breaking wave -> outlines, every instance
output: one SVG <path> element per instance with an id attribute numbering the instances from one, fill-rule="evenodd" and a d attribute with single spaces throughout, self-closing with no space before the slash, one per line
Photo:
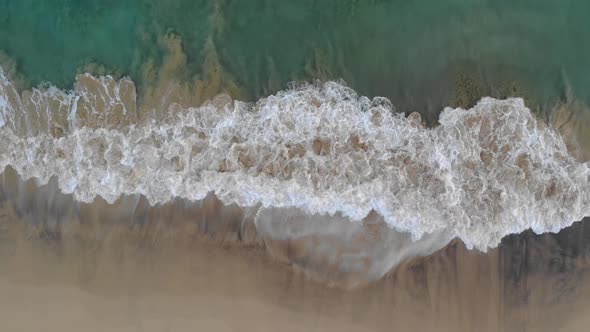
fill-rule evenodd
<path id="1" fill-rule="evenodd" d="M 110 77 L 79 76 L 72 91 L 63 91 L 51 86 L 37 88 L 20 93 L 0 69 L 0 171 L 11 165 L 23 179 L 35 178 L 43 185 L 55 176 L 61 191 L 82 202 L 92 202 L 98 195 L 111 203 L 123 195 L 143 194 L 151 204 L 165 203 L 174 199 L 203 200 L 211 191 L 225 204 L 235 203 L 241 207 L 261 207 L 257 224 L 264 232 L 303 233 L 306 226 L 296 225 L 280 211 L 298 211 L 311 216 L 326 216 L 323 222 L 334 228 L 334 221 L 360 222 L 373 214 L 398 232 L 408 233 L 412 241 L 428 238 L 441 239 L 442 245 L 426 245 L 431 252 L 457 236 L 470 248 L 475 247 L 481 250 L 496 246 L 504 236 L 531 228 L 536 232 L 554 232 L 590 214 L 590 167 L 569 155 L 561 137 L 551 128 L 536 120 L 521 98 L 501 100 L 485 98 L 470 110 L 445 108 L 435 128 L 425 128 L 417 112 L 408 116 L 393 111 L 391 101 L 380 97 L 370 99 L 337 82 L 300 85 L 252 103 L 236 101 L 222 95 L 197 108 L 173 103 L 159 105 L 138 105 L 134 83 L 127 79 L 117 81 Z M 282 217 L 290 224 L 276 225 Z"/>

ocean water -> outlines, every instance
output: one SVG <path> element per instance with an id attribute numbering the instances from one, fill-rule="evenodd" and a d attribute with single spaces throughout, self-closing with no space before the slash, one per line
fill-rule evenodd
<path id="1" fill-rule="evenodd" d="M 213 50 L 224 71 L 224 77 L 241 87 L 245 98 L 253 101 L 285 88 L 288 82 L 315 79 L 343 79 L 362 95 L 388 97 L 402 111 L 421 111 L 433 123 L 444 106 L 471 106 L 482 96 L 500 97 L 517 96 L 530 98 L 531 106 L 540 108 L 563 96 L 566 86 L 570 86 L 578 97 L 587 101 L 589 48 L 584 40 L 590 29 L 585 19 L 589 5 L 582 1 L 502 1 L 468 0 L 406 2 L 402 1 L 288 1 L 204 1 L 89 1 L 55 0 L 42 2 L 3 0 L 0 4 L 0 48 L 16 61 L 17 68 L 32 86 L 47 81 L 69 89 L 77 72 L 91 71 L 108 74 L 129 75 L 135 80 L 144 79 L 147 68 L 161 68 L 166 52 L 162 37 L 171 34 L 180 37 L 186 57 L 186 69 L 175 74 L 179 80 L 204 74 L 207 54 Z"/>
<path id="2" fill-rule="evenodd" d="M 82 259 L 71 252 L 100 252 L 106 247 L 145 249 L 145 256 L 166 241 L 192 242 L 208 236 L 223 244 L 238 242 L 244 252 L 256 247 L 320 284 L 346 289 L 389 284 L 391 274 L 424 278 L 426 302 L 430 301 L 429 281 L 415 267 L 439 275 L 478 254 L 490 260 L 476 262 L 478 279 L 493 277 L 502 294 L 514 292 L 514 298 L 501 298 L 491 312 L 504 317 L 503 305 L 536 307 L 526 299 L 550 282 L 578 285 L 560 277 L 571 273 L 586 281 L 588 239 L 581 220 L 590 215 L 590 171 L 589 46 L 590 26 L 585 17 L 590 8 L 584 1 L 272 1 L 18 1 L 0 0 L 0 165 L 2 184 L 0 194 L 0 259 L 37 251 L 37 245 L 53 244 L 59 266 Z M 465 250 L 439 271 L 430 264 L 459 246 Z M 435 285 L 439 290 L 463 279 Z M 558 294 L 566 293 L 563 287 L 553 287 Z M 455 289 L 463 294 L 469 285 Z"/>

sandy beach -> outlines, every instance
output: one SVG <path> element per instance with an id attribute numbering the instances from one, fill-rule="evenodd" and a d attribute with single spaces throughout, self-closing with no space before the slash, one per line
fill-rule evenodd
<path id="1" fill-rule="evenodd" d="M 214 200 L 198 208 L 185 210 L 185 215 L 201 213 L 198 218 L 208 220 L 208 231 L 184 227 L 179 218 L 171 215 L 180 209 L 173 204 L 148 208 L 143 216 L 144 223 L 133 226 L 102 223 L 101 238 L 89 236 L 88 226 L 64 227 L 59 233 L 26 226 L 6 201 L 3 206 L 0 266 L 0 318 L 7 331 L 357 331 L 583 331 L 590 293 L 587 221 L 575 224 L 558 234 L 535 235 L 527 232 L 507 238 L 499 248 L 485 253 L 469 251 L 457 240 L 430 256 L 406 261 L 378 281 L 350 290 L 333 287 L 311 280 L 298 268 L 289 263 L 290 244 L 281 242 L 287 257 L 274 257 L 266 251 L 264 241 L 251 230 L 248 236 L 238 236 L 232 229 L 232 211 Z M 107 213 L 98 205 L 82 207 L 78 215 L 89 219 L 89 211 Z M 166 234 L 165 227 L 184 231 Z"/>

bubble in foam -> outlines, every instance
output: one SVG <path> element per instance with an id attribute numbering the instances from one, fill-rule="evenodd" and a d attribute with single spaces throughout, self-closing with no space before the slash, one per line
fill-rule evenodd
<path id="1" fill-rule="evenodd" d="M 560 136 L 552 129 L 537 121 L 519 98 L 500 100 L 485 98 L 470 110 L 446 108 L 440 115 L 440 127 L 424 129 L 417 114 L 407 117 L 393 112 L 389 101 L 383 98 L 360 97 L 351 89 L 335 82 L 299 86 L 249 104 L 220 97 L 200 107 L 182 107 L 176 103 L 161 112 L 166 118 L 141 121 L 125 110 L 135 108 L 135 90 L 130 80 L 115 81 L 111 78 L 79 77 L 74 91 L 64 92 L 52 87 L 19 94 L 4 75 L 0 74 L 1 117 L 4 123 L 0 131 L 0 169 L 10 164 L 24 179 L 34 177 L 44 184 L 55 176 L 63 193 L 72 193 L 77 200 L 88 202 L 99 196 L 110 202 L 122 195 L 143 194 L 153 204 L 167 202 L 176 197 L 200 201 L 211 191 L 226 204 L 235 203 L 243 207 L 295 208 L 311 215 L 337 215 L 359 222 L 375 210 L 389 226 L 400 232 L 408 232 L 415 241 L 429 234 L 448 234 L 482 250 L 498 244 L 503 236 L 530 228 L 537 232 L 556 231 L 589 214 L 590 193 L 588 164 L 580 163 L 570 156 Z M 128 91 L 124 98 L 114 91 Z"/>

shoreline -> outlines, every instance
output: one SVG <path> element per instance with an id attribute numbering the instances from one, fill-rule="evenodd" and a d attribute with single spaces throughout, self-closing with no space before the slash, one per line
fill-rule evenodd
<path id="1" fill-rule="evenodd" d="M 192 330 L 196 324 L 211 330 L 274 331 L 279 328 L 316 331 L 389 331 L 396 326 L 402 331 L 428 330 L 445 331 L 582 331 L 590 302 L 590 218 L 575 223 L 557 233 L 534 234 L 531 230 L 504 238 L 500 246 L 485 253 L 468 249 L 457 239 L 429 256 L 406 260 L 378 280 L 348 290 L 311 279 L 298 265 L 305 267 L 305 251 L 290 242 L 273 242 L 274 252 L 269 251 L 251 223 L 244 224 L 237 207 L 225 207 L 213 198 L 197 206 L 180 200 L 152 208 L 142 198 L 132 210 L 124 199 L 111 206 L 101 200 L 68 208 L 59 193 L 47 196 L 52 190 L 36 187 L 33 180 L 21 185 L 20 195 L 4 191 L 14 187 L 15 173 L 11 179 L 3 174 L 4 185 L 0 197 L 0 293 L 8 295 L 0 297 L 0 318 L 8 326 L 27 330 L 41 328 L 50 331 L 75 331 L 84 325 L 97 330 L 132 331 Z"/>
<path id="2" fill-rule="evenodd" d="M 432 255 L 407 261 L 376 282 L 348 291 L 312 281 L 299 271 L 269 255 L 261 247 L 227 243 L 205 237 L 193 239 L 188 247 L 173 237 L 150 248 L 142 248 L 124 238 L 106 243 L 90 252 L 83 241 L 77 246 L 49 239 L 24 238 L 18 241 L 12 257 L 0 256 L 0 292 L 7 295 L 0 299 L 0 319 L 16 327 L 27 322 L 54 332 L 60 327 L 74 331 L 76 326 L 66 322 L 124 331 L 141 326 L 147 331 L 160 331 L 166 326 L 175 327 L 174 331 L 190 329 L 196 318 L 215 317 L 199 322 L 199 327 L 270 331 L 278 328 L 341 331 L 386 331 L 397 325 L 401 331 L 436 329 L 442 331 L 560 331 L 560 327 L 583 320 L 590 297 L 590 234 L 587 219 L 556 235 L 519 234 L 487 253 L 466 250 L 457 240 Z M 559 245 L 559 237 L 577 236 L 578 240 Z M 24 321 L 23 313 L 35 315 L 36 320 Z"/>

